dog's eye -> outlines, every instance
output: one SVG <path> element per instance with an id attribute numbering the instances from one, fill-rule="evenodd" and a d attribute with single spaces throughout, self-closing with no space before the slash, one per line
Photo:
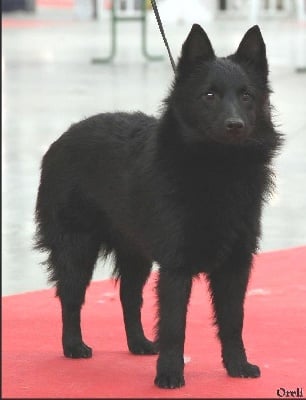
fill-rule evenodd
<path id="1" fill-rule="evenodd" d="M 247 92 L 243 92 L 241 96 L 242 100 L 245 102 L 249 102 L 251 99 L 251 95 Z"/>
<path id="2" fill-rule="evenodd" d="M 215 99 L 216 97 L 215 93 L 213 91 L 209 91 L 204 94 L 204 98 L 209 101 L 211 101 Z"/>

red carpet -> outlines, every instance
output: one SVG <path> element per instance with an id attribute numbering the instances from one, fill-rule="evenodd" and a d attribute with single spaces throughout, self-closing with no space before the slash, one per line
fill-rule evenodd
<path id="1" fill-rule="evenodd" d="M 154 387 L 153 382 L 155 371 L 156 356 L 133 356 L 127 352 L 118 291 L 112 281 L 93 282 L 87 292 L 87 300 L 83 310 L 83 335 L 86 343 L 93 347 L 94 355 L 92 359 L 73 360 L 64 358 L 61 352 L 61 327 L 59 302 L 54 297 L 54 289 L 3 297 L 2 302 L 3 319 L 2 364 L 2 397 L 7 398 L 180 398 L 277 398 L 277 388 L 292 390 L 302 388 L 306 397 L 306 246 L 293 249 L 259 255 L 256 259 L 246 301 L 244 338 L 250 361 L 259 364 L 263 375 L 258 379 L 228 378 L 221 364 L 219 344 L 215 337 L 215 330 L 211 322 L 211 310 L 204 280 L 195 280 L 189 310 L 185 354 L 189 361 L 185 367 L 186 386 L 180 389 L 165 390 Z M 143 318 L 146 331 L 151 336 L 155 313 L 154 274 L 146 286 Z"/>

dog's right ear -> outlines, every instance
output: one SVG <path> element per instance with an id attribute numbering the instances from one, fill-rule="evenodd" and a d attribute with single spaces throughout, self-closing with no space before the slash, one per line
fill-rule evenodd
<path id="1" fill-rule="evenodd" d="M 199 62 L 211 60 L 215 58 L 215 54 L 210 41 L 206 33 L 199 24 L 194 24 L 186 40 L 183 45 L 180 59 L 178 63 L 178 71 L 180 72 L 193 66 Z"/>

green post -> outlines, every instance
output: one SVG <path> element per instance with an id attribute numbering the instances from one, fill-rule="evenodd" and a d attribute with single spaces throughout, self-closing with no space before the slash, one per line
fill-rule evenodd
<path id="1" fill-rule="evenodd" d="M 144 57 L 150 61 L 160 61 L 164 59 L 164 57 L 162 56 L 150 55 L 148 51 L 147 40 L 148 36 L 147 31 L 147 17 L 146 4 L 146 0 L 143 0 L 142 3 L 142 52 L 144 56 Z"/>
<path id="2" fill-rule="evenodd" d="M 159 61 L 163 59 L 163 56 L 158 56 L 150 55 L 147 48 L 147 15 L 146 0 L 142 0 L 141 5 L 141 15 L 138 17 L 119 17 L 116 13 L 115 0 L 113 0 L 111 10 L 111 19 L 110 23 L 111 31 L 111 38 L 110 53 L 108 56 L 101 58 L 93 58 L 91 62 L 95 64 L 100 63 L 107 63 L 112 61 L 116 54 L 117 48 L 117 22 L 125 22 L 140 21 L 142 26 L 141 27 L 141 39 L 142 53 L 147 60 L 152 61 Z"/>
<path id="3" fill-rule="evenodd" d="M 114 2 L 113 2 L 111 10 L 110 32 L 111 36 L 111 43 L 110 54 L 107 56 L 103 58 L 93 58 L 91 62 L 95 64 L 100 63 L 107 63 L 113 60 L 114 57 L 116 53 L 117 38 L 116 21 L 115 9 Z"/>

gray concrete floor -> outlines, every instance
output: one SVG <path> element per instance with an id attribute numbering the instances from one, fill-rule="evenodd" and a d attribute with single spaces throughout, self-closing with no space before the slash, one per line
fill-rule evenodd
<path id="1" fill-rule="evenodd" d="M 35 15 L 15 14 L 5 15 L 6 20 L 31 21 L 45 22 L 41 25 L 3 27 L 2 72 L 2 179 L 2 294 L 10 294 L 47 287 L 45 270 L 39 263 L 45 258 L 31 249 L 34 230 L 33 214 L 39 178 L 40 161 L 47 148 L 71 123 L 99 112 L 121 110 L 138 110 L 157 115 L 162 98 L 166 95 L 172 78 L 172 71 L 168 60 L 161 62 L 147 62 L 140 53 L 140 27 L 136 24 L 120 24 L 118 54 L 113 64 L 93 65 L 89 62 L 93 57 L 106 55 L 109 47 L 109 31 L 107 18 L 97 22 L 76 20 L 68 11 L 40 10 Z M 306 66 L 306 27 L 292 19 L 282 19 L 276 21 L 268 19 L 258 21 L 266 42 L 271 72 L 271 82 L 274 92 L 272 99 L 275 109 L 275 121 L 286 136 L 286 144 L 275 164 L 277 176 L 277 191 L 264 212 L 261 249 L 265 251 L 302 245 L 306 245 L 306 225 L 305 221 L 306 199 L 305 191 L 306 187 L 306 74 L 295 73 L 296 66 Z M 234 51 L 244 33 L 249 27 L 248 21 L 238 18 L 231 21 L 219 17 L 213 22 L 203 24 L 212 41 L 218 55 L 226 55 Z M 171 23 L 165 27 L 173 53 L 177 58 L 182 43 L 190 29 L 189 25 Z M 153 18 L 149 22 L 149 49 L 154 54 L 166 53 Z M 109 276 L 109 264 L 104 267 L 99 262 L 94 276 L 95 280 Z"/>

